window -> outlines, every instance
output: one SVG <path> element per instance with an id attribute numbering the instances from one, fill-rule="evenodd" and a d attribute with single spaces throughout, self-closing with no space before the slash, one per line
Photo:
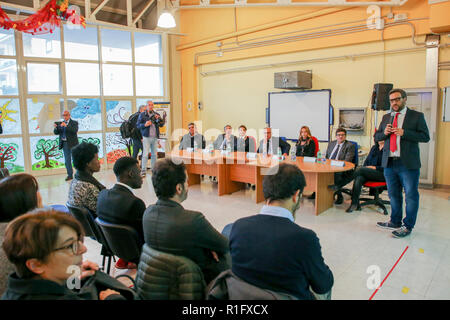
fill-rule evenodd
<path id="1" fill-rule="evenodd" d="M 44 34 L 40 35 L 35 35 L 23 33 L 23 37 L 24 55 L 28 57 L 54 58 L 61 58 L 60 28 L 56 27 L 58 28 L 54 28 L 53 33 Z"/>
<path id="2" fill-rule="evenodd" d="M 131 36 L 130 32 L 126 31 L 106 29 L 101 29 L 102 53 L 102 59 L 106 62 L 110 61 L 119 62 L 132 62 L 131 45 Z"/>
<path id="3" fill-rule="evenodd" d="M 136 63 L 162 64 L 162 56 L 161 35 L 135 32 L 134 34 L 135 54 L 135 59 Z"/>
<path id="4" fill-rule="evenodd" d="M 65 168 L 63 150 L 59 150 L 59 137 L 55 135 L 49 136 L 34 136 L 30 137 L 31 159 L 32 171 L 39 171 L 60 168 Z"/>
<path id="5" fill-rule="evenodd" d="M 62 93 L 61 86 L 60 69 L 60 65 L 56 63 L 52 64 L 40 63 L 27 63 L 27 77 L 28 93 L 32 94 L 35 93 L 39 93 L 58 94 Z"/>
<path id="6" fill-rule="evenodd" d="M 22 142 L 22 138 L 2 138 L 0 141 L 0 168 L 7 168 L 11 173 L 25 172 L 24 163 L 23 146 Z"/>
<path id="7" fill-rule="evenodd" d="M 3 134 L 11 135 L 14 134 L 21 134 L 21 129 L 20 108 L 19 99 L 0 99 L 0 121 L 3 130 Z"/>
<path id="8" fill-rule="evenodd" d="M 120 127 L 123 121 L 128 119 L 132 113 L 132 105 L 131 101 L 127 101 L 107 100 L 106 103 L 107 127 L 111 128 L 116 127 Z"/>
<path id="9" fill-rule="evenodd" d="M 140 66 L 136 66 L 136 96 L 163 96 L 163 71 L 162 67 Z"/>
<path id="10" fill-rule="evenodd" d="M 0 95 L 18 95 L 17 67 L 15 59 L 0 59 Z"/>
<path id="11" fill-rule="evenodd" d="M 120 132 L 114 132 L 110 133 L 106 133 L 106 145 L 107 159 L 107 163 L 113 163 L 118 159 L 124 156 L 129 156 L 128 151 L 127 145 L 128 141 L 127 140 L 122 138 L 120 134 Z"/>
<path id="12" fill-rule="evenodd" d="M 13 56 L 16 54 L 15 51 L 15 45 L 14 32 L 13 30 L 9 30 L 1 29 L 0 32 L 0 55 L 9 55 Z"/>
<path id="13" fill-rule="evenodd" d="M 93 96 L 91 95 L 100 96 L 100 91 L 99 65 L 94 63 L 78 63 L 66 62 L 66 75 L 67 95 L 74 96 Z"/>
<path id="14" fill-rule="evenodd" d="M 72 99 L 68 100 L 67 107 L 71 114 L 71 118 L 77 121 L 78 125 L 79 131 L 93 131 L 102 130 L 102 120 L 100 99 L 84 98 L 78 99 Z"/>
<path id="15" fill-rule="evenodd" d="M 45 97 L 40 96 L 27 99 L 28 120 L 29 128 L 29 133 L 32 134 L 38 133 L 39 134 L 44 134 L 53 133 L 54 127 L 54 121 L 62 121 L 62 114 L 64 110 L 64 101 L 59 97 Z"/>
<path id="16" fill-rule="evenodd" d="M 103 75 L 104 95 L 111 96 L 132 96 L 133 94 L 132 65 L 123 65 L 103 64 Z"/>
<path id="17" fill-rule="evenodd" d="M 65 58 L 68 59 L 91 60 L 99 60 L 98 51 L 98 43 L 97 28 L 93 27 L 80 28 L 76 29 L 69 27 L 71 26 L 64 25 L 64 44 Z"/>

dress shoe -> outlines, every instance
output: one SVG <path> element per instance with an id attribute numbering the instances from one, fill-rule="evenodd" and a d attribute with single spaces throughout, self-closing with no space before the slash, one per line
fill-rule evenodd
<path id="1" fill-rule="evenodd" d="M 73 177 L 67 176 L 65 179 L 65 181 L 69 181 L 73 179 Z"/>
<path id="2" fill-rule="evenodd" d="M 350 213 L 356 210 L 360 210 L 359 206 L 356 204 L 352 204 L 347 208 L 346 212 Z"/>

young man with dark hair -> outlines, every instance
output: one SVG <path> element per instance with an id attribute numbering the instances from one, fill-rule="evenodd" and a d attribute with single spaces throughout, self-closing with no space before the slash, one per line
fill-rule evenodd
<path id="1" fill-rule="evenodd" d="M 161 159 L 156 162 L 152 176 L 152 181 L 158 200 L 155 205 L 150 205 L 145 211 L 143 221 L 144 236 L 146 244 L 157 250 L 187 257 L 199 265 L 207 283 L 214 279 L 219 273 L 229 268 L 228 242 L 226 238 L 217 231 L 206 219 L 202 213 L 184 209 L 181 204 L 188 196 L 187 172 L 183 163 L 175 164 L 169 159 Z"/>
<path id="2" fill-rule="evenodd" d="M 97 203 L 97 213 L 100 219 L 110 223 L 123 224 L 134 228 L 138 233 L 142 245 L 144 241 L 142 223 L 142 218 L 146 207 L 144 202 L 139 198 L 134 195 L 133 189 L 138 189 L 142 187 L 143 180 L 140 174 L 140 170 L 137 159 L 130 157 L 122 157 L 115 162 L 113 170 L 117 179 L 117 183 L 110 189 L 105 189 L 100 192 Z M 116 264 L 116 268 L 121 269 L 131 269 L 137 266 L 133 263 L 119 259 Z"/>
<path id="3" fill-rule="evenodd" d="M 249 283 L 259 287 L 277 292 L 290 294 L 300 299 L 330 298 L 333 284 L 333 274 L 324 262 L 318 237 L 313 231 L 299 226 L 295 222 L 296 212 L 300 206 L 302 192 L 306 184 L 304 175 L 296 165 L 282 163 L 275 174 L 266 175 L 263 181 L 263 192 L 266 203 L 261 210 L 259 214 L 239 219 L 232 226 L 230 236 L 230 251 L 232 259 L 232 271 L 236 276 Z M 318 295 L 323 295 L 314 297 L 311 289 Z"/>
<path id="4" fill-rule="evenodd" d="M 406 107 L 407 96 L 405 91 L 401 89 L 394 89 L 390 91 L 389 96 L 392 111 L 384 115 L 379 127 L 375 134 L 375 141 L 385 141 L 383 150 L 382 163 L 392 210 L 390 221 L 384 222 L 378 222 L 378 227 L 393 230 L 393 237 L 402 238 L 409 235 L 412 231 L 416 222 L 419 205 L 419 193 L 418 189 L 421 163 L 420 156 L 419 143 L 427 143 L 430 139 L 429 133 L 424 114 Z M 402 226 L 403 206 L 403 189 L 405 192 L 406 214 Z"/>

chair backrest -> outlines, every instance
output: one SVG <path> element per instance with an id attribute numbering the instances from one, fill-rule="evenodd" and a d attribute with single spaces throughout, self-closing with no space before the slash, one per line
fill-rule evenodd
<path id="1" fill-rule="evenodd" d="M 317 138 L 313 136 L 311 137 L 314 142 L 315 146 L 315 155 L 313 156 L 317 157 L 317 154 L 319 150 L 319 143 Z"/>
<path id="2" fill-rule="evenodd" d="M 144 300 L 200 300 L 204 298 L 204 290 L 206 286 L 202 271 L 198 265 L 188 258 L 158 251 L 144 243 L 136 277 L 136 286 L 137 292 Z"/>
<path id="3" fill-rule="evenodd" d="M 358 151 L 359 147 L 357 142 L 353 141 L 349 141 L 351 140 L 348 141 L 355 145 L 355 154 L 354 158 L 352 162 L 355 164 L 355 168 L 356 167 L 358 166 L 359 158 Z"/>
<path id="4" fill-rule="evenodd" d="M 141 252 L 141 245 L 137 231 L 133 228 L 129 226 L 121 224 L 115 224 L 104 221 L 97 217 L 95 221 L 102 231 L 114 255 L 119 257 L 126 261 L 129 261 L 137 263 L 139 260 Z"/>

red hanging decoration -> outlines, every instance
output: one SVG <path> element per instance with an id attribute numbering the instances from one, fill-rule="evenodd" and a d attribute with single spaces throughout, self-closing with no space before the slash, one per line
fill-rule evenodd
<path id="1" fill-rule="evenodd" d="M 55 28 L 61 26 L 61 20 L 66 20 L 74 24 L 81 25 L 86 28 L 85 18 L 83 16 L 76 14 L 75 10 L 71 9 L 68 9 L 68 0 L 50 0 L 45 6 L 32 15 L 20 21 L 12 21 L 6 13 L 0 7 L 0 27 L 1 27 L 7 30 L 12 29 L 27 33 L 36 34 L 41 34 L 52 33 Z"/>

